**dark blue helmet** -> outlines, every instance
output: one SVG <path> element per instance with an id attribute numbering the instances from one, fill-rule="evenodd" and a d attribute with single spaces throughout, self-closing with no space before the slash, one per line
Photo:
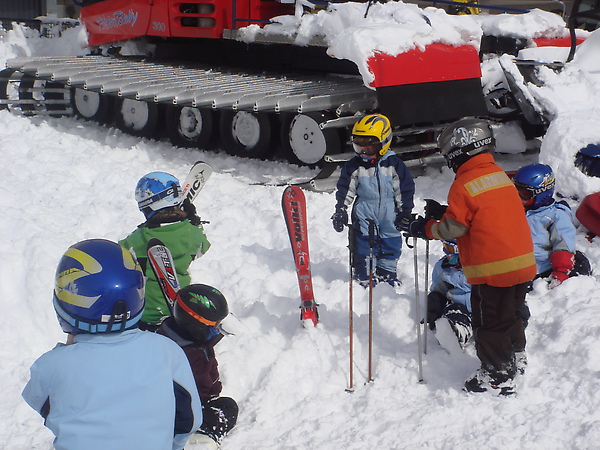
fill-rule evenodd
<path id="1" fill-rule="evenodd" d="M 61 258 L 56 271 L 53 303 L 60 324 L 64 332 L 73 334 L 86 333 L 105 333 L 133 328 L 141 317 L 144 307 L 144 275 L 135 257 L 127 250 L 115 242 L 102 239 L 92 239 L 79 242 L 70 247 Z"/>
<path id="2" fill-rule="evenodd" d="M 544 164 L 532 164 L 520 168 L 513 176 L 513 181 L 526 208 L 529 209 L 535 209 L 552 203 L 555 184 L 555 178 L 551 167 Z"/>
<path id="3" fill-rule="evenodd" d="M 575 159 L 575 166 L 581 170 L 586 175 L 596 177 L 600 177 L 600 144 L 589 144 L 578 152 Z"/>

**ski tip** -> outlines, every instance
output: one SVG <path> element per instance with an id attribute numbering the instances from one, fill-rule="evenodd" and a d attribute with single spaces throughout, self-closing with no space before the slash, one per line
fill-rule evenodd
<path id="1" fill-rule="evenodd" d="M 152 238 L 148 241 L 147 246 L 147 248 L 149 248 L 160 245 L 160 246 L 164 246 L 164 244 L 160 239 L 156 238 Z"/>
<path id="2" fill-rule="evenodd" d="M 316 310 L 311 310 L 307 309 L 302 311 L 301 318 L 302 322 L 304 323 L 310 320 L 313 324 L 316 327 L 318 323 L 318 314 Z"/>
<path id="3" fill-rule="evenodd" d="M 318 321 L 314 319 L 302 319 L 302 324 L 304 328 L 306 328 L 310 325 L 313 325 L 313 327 L 317 327 L 318 323 Z"/>

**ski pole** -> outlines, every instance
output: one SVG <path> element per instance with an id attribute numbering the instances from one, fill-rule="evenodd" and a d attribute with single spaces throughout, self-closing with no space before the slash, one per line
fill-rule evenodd
<path id="1" fill-rule="evenodd" d="M 417 238 L 413 237 L 414 268 L 415 276 L 415 298 L 416 320 L 417 337 L 418 351 L 418 379 L 419 383 L 424 383 L 423 372 L 422 355 L 421 332 L 421 326 L 420 322 L 421 320 L 419 300 L 419 284 L 418 280 L 419 276 L 418 271 L 418 261 Z"/>
<path id="2" fill-rule="evenodd" d="M 427 351 L 427 332 L 428 324 L 427 320 L 428 308 L 428 300 L 429 278 L 429 260 L 430 244 L 429 240 L 426 240 L 425 261 L 425 270 L 424 293 L 424 316 L 425 314 L 424 322 L 424 326 L 423 336 L 424 338 L 423 351 L 426 355 Z"/>
<path id="3" fill-rule="evenodd" d="M 353 275 L 354 253 L 354 229 L 351 223 L 349 224 L 348 233 L 349 264 L 349 387 L 346 389 L 349 393 L 353 391 Z"/>
<path id="4" fill-rule="evenodd" d="M 369 254 L 369 316 L 369 339 L 368 346 L 369 344 L 368 355 L 368 382 L 373 382 L 372 367 L 372 362 L 373 356 L 372 352 L 373 344 L 373 250 L 375 238 L 375 222 L 370 219 L 368 220 L 369 226 L 369 245 L 370 249 Z"/>

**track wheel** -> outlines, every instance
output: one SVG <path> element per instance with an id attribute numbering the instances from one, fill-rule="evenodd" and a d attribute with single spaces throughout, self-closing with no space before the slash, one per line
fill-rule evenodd
<path id="1" fill-rule="evenodd" d="M 272 155 L 275 148 L 275 139 L 273 134 L 274 126 L 274 120 L 269 114 L 248 112 L 244 111 L 227 111 L 222 113 L 220 121 L 220 126 L 221 146 L 228 154 L 236 156 L 264 159 Z"/>
<path id="2" fill-rule="evenodd" d="M 148 138 L 152 138 L 158 135 L 159 113 L 157 104 L 153 103 L 148 103 L 125 98 L 119 98 L 116 102 L 115 113 L 116 111 L 116 121 L 117 125 L 122 131 L 135 136 Z"/>
<path id="3" fill-rule="evenodd" d="M 0 72 L 0 100 L 5 101 L 0 104 L 0 110 L 5 109 L 9 109 L 11 101 L 18 102 L 18 85 L 22 74 L 12 69 L 5 69 Z"/>
<path id="4" fill-rule="evenodd" d="M 27 102 L 20 105 L 22 111 L 26 114 L 34 114 L 42 112 L 49 112 L 52 117 L 59 117 L 67 113 L 68 101 L 65 97 L 65 93 L 69 92 L 65 90 L 65 86 L 59 83 L 39 79 L 25 74 L 21 79 L 19 86 L 19 100 Z"/>
<path id="5" fill-rule="evenodd" d="M 168 106 L 166 112 L 166 132 L 173 145 L 188 148 L 209 148 L 213 137 L 213 129 L 214 125 L 213 111 L 209 109 L 200 109 L 192 107 Z"/>
<path id="6" fill-rule="evenodd" d="M 96 92 L 77 88 L 73 88 L 71 94 L 71 98 L 73 109 L 78 116 L 84 119 L 102 123 L 107 123 L 110 117 L 110 113 L 113 109 L 113 98 L 106 95 L 102 95 Z"/>
<path id="7" fill-rule="evenodd" d="M 321 163 L 325 154 L 330 154 L 342 152 L 342 143 L 340 137 L 339 129 L 320 129 L 319 124 L 324 121 L 334 117 L 324 112 L 312 112 L 305 114 L 292 114 L 284 118 L 281 130 L 281 139 L 284 154 L 291 163 L 301 165 L 317 165 Z"/>

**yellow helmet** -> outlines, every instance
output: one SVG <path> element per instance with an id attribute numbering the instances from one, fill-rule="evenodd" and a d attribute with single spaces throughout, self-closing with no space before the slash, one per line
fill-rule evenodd
<path id="1" fill-rule="evenodd" d="M 362 118 L 354 124 L 352 131 L 352 141 L 355 152 L 361 156 L 374 159 L 385 154 L 391 146 L 392 136 L 392 131 L 391 124 L 388 118 L 381 114 L 371 114 Z"/>

